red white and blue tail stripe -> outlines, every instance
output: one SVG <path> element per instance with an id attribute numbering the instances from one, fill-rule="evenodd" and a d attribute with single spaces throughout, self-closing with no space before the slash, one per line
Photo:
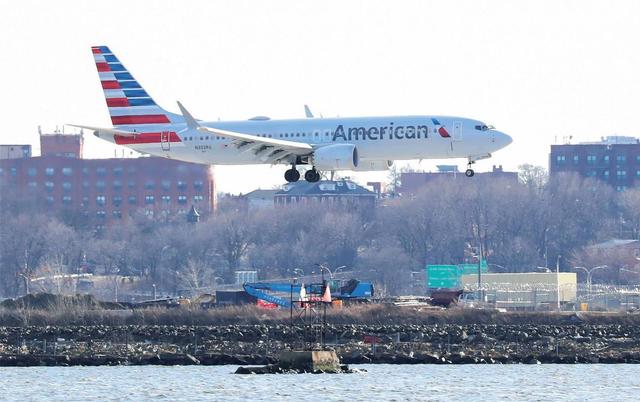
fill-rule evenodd
<path id="1" fill-rule="evenodd" d="M 183 122 L 183 117 L 169 112 L 159 106 L 115 56 L 107 46 L 93 46 L 92 50 L 111 119 L 112 123 L 115 128 L 131 131 L 149 131 L 151 125 L 160 125 Z"/>

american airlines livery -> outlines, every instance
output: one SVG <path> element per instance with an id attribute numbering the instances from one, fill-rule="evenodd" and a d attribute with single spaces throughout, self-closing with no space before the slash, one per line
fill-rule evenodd
<path id="1" fill-rule="evenodd" d="M 113 128 L 72 125 L 94 131 L 94 135 L 113 143 L 129 147 L 139 152 L 196 163 L 221 165 L 270 164 L 286 164 L 292 167 L 285 172 L 285 181 L 290 182 L 299 181 L 300 174 L 296 167 L 303 164 L 311 167 L 303 175 L 308 182 L 318 182 L 321 171 L 349 170 L 356 171 L 386 171 L 395 160 L 465 158 L 469 161 L 466 176 L 474 176 L 472 165 L 475 161 L 491 157 L 492 153 L 510 144 L 512 140 L 509 136 L 480 121 L 466 118 L 443 116 L 406 116 L 339 118 L 314 118 L 309 108 L 305 106 L 306 119 L 275 120 L 259 116 L 246 121 L 208 122 L 196 119 L 178 102 L 181 115 L 168 112 L 157 104 L 106 46 L 94 46 L 92 50 L 112 122 Z"/>

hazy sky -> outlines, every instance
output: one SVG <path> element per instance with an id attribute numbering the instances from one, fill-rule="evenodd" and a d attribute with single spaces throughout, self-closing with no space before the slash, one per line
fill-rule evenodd
<path id="1" fill-rule="evenodd" d="M 177 110 L 174 100 L 180 100 L 196 117 L 208 120 L 246 119 L 257 114 L 281 118 L 303 117 L 303 103 L 308 103 L 316 114 L 348 116 L 427 114 L 457 115 L 485 120 L 513 137 L 515 142 L 489 160 L 478 162 L 476 169 L 482 172 L 497 163 L 514 170 L 520 163 L 547 164 L 550 143 L 572 134 L 575 140 L 591 140 L 614 134 L 640 136 L 637 124 L 640 106 L 640 1 L 344 1 L 107 1 L 0 1 L 0 62 L 3 128 L 0 143 L 38 143 L 37 125 L 49 132 L 66 122 L 109 127 L 110 122 L 89 46 L 107 44 L 158 103 L 170 110 Z M 235 192 L 271 187 L 282 182 L 283 167 L 216 167 L 219 190 Z M 112 145 L 86 135 L 85 154 L 90 157 L 108 157 L 114 154 Z M 412 167 L 429 170 L 442 161 L 413 162 Z M 356 174 L 357 180 L 385 179 L 387 174 Z"/>

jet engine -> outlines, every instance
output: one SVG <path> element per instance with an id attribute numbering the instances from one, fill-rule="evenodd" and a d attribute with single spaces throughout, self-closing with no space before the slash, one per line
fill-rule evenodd
<path id="1" fill-rule="evenodd" d="M 361 159 L 359 164 L 355 170 L 356 171 L 384 171 L 388 170 L 393 164 L 393 160 L 377 160 Z"/>
<path id="2" fill-rule="evenodd" d="M 324 146 L 315 150 L 312 159 L 313 164 L 319 171 L 350 170 L 358 169 L 359 163 L 358 153 L 355 145 L 351 144 L 334 144 L 330 145 Z"/>

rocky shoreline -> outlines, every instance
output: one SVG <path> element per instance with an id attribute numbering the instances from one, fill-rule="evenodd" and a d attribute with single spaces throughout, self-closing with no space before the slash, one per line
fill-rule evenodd
<path id="1" fill-rule="evenodd" d="M 492 324 L 443 324 L 359 325 L 331 324 L 326 327 L 326 347 L 335 350 L 343 364 L 495 364 L 580 363 L 640 363 L 640 327 L 632 324 L 585 324 L 563 325 L 527 324 L 514 325 Z M 0 366 L 147 365 L 265 365 L 276 363 L 281 350 L 291 348 L 320 347 L 309 342 L 303 345 L 304 328 L 284 324 L 256 324 L 258 325 L 176 326 L 141 325 L 107 326 L 46 326 L 0 327 Z M 377 344 L 364 343 L 365 339 Z"/>

